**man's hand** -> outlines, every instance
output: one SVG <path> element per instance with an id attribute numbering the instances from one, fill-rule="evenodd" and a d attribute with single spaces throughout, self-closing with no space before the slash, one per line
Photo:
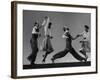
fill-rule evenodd
<path id="1" fill-rule="evenodd" d="M 80 37 L 79 33 L 76 37 Z"/>

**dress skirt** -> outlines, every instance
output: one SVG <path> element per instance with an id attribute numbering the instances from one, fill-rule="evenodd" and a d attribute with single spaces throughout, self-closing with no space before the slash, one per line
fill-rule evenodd
<path id="1" fill-rule="evenodd" d="M 28 60 L 32 62 L 34 62 L 36 58 L 38 50 L 38 43 L 37 39 L 38 35 L 34 34 L 33 36 L 32 34 L 32 37 L 30 41 L 32 52 L 28 57 Z"/>
<path id="2" fill-rule="evenodd" d="M 50 52 L 50 53 L 54 51 L 54 50 L 51 43 L 51 38 L 48 34 L 48 37 L 47 35 L 43 41 L 43 45 L 42 48 L 43 46 L 43 51 Z"/>

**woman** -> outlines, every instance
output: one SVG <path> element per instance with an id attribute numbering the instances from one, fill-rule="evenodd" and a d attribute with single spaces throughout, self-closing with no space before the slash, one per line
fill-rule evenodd
<path id="1" fill-rule="evenodd" d="M 43 54 L 44 59 L 43 57 L 43 62 L 45 62 L 45 60 L 48 54 L 51 54 L 49 53 L 53 52 L 53 48 L 51 42 L 52 37 L 53 38 L 51 35 L 51 27 L 52 23 L 50 21 L 47 28 L 47 31 L 45 33 L 45 38 L 44 38 L 42 47 L 43 49 L 42 50 L 46 52 L 44 56 Z"/>
<path id="2" fill-rule="evenodd" d="M 90 39 L 89 33 L 90 35 L 89 31 L 89 27 L 86 25 L 85 24 L 83 33 L 77 35 L 80 37 L 82 37 L 82 40 L 80 41 L 81 45 L 82 43 L 80 51 L 85 57 L 87 61 L 88 57 L 86 53 L 89 52 L 90 52 L 90 46 L 89 37 Z"/>
<path id="3" fill-rule="evenodd" d="M 32 33 L 32 37 L 30 41 L 32 52 L 28 57 L 28 59 L 31 63 L 31 65 L 35 64 L 35 62 L 38 50 L 38 42 L 39 30 L 39 26 L 38 22 L 35 22 L 34 26 L 33 27 Z"/>
<path id="4" fill-rule="evenodd" d="M 43 26 L 44 28 L 45 37 L 48 33 L 48 27 L 50 20 L 51 19 L 47 16 L 45 16 L 42 24 L 42 28 Z"/>

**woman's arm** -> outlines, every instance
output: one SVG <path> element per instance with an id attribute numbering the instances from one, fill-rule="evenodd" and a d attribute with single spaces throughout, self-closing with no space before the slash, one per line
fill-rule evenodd
<path id="1" fill-rule="evenodd" d="M 81 36 L 82 35 L 76 35 L 76 37 L 72 37 L 71 35 L 72 40 L 74 40 Z"/>
<path id="2" fill-rule="evenodd" d="M 64 32 L 64 35 L 63 33 L 62 38 L 68 38 L 67 33 L 68 32 Z"/>
<path id="3" fill-rule="evenodd" d="M 74 40 L 78 38 L 83 36 L 83 33 L 79 33 L 81 34 L 77 34 L 76 37 L 73 38 L 71 35 L 72 39 L 73 40 Z"/>
<path id="4" fill-rule="evenodd" d="M 44 26 L 46 22 L 46 20 L 43 20 L 42 24 L 40 25 L 43 26 Z"/>

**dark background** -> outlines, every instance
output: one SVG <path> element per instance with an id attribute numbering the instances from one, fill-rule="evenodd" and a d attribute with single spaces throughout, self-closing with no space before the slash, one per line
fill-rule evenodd
<path id="1" fill-rule="evenodd" d="M 62 50 L 65 48 L 65 41 L 62 37 L 63 31 L 62 29 L 64 25 L 67 25 L 70 29 L 71 34 L 74 38 L 78 33 L 82 33 L 84 29 L 84 25 L 92 26 L 89 24 L 91 24 L 90 22 L 91 18 L 90 20 L 91 15 L 88 13 L 78 13 L 62 12 L 53 12 L 49 11 L 51 12 L 43 11 L 23 10 L 23 63 L 24 65 L 29 64 L 29 60 L 28 62 L 27 58 L 31 53 L 30 41 L 32 29 L 33 26 L 35 21 L 39 21 L 40 25 L 42 23 L 43 19 L 45 16 L 49 16 L 50 18 L 51 23 L 52 21 L 52 29 L 51 29 L 53 37 L 55 37 L 52 40 L 52 44 L 55 51 L 49 55 L 48 56 L 46 60 L 46 63 L 51 63 L 51 60 L 50 60 L 53 55 Z M 57 64 L 59 62 L 79 62 L 70 54 L 68 54 L 64 57 L 56 60 Z M 78 38 L 78 39 L 73 41 L 73 46 L 77 52 L 79 52 L 80 46 L 79 42 L 81 39 L 82 38 Z M 36 59 L 36 63 L 42 64 L 41 63 L 43 62 L 41 62 L 43 58 L 42 55 L 46 53 L 45 52 L 39 51 Z M 41 32 L 41 37 L 39 39 L 39 45 L 38 45 L 40 49 L 40 46 L 44 37 L 44 33 L 43 28 L 39 31 Z M 89 59 L 88 59 L 90 62 L 90 53 L 88 53 Z M 79 53 L 80 55 L 82 54 L 80 53 Z"/>

